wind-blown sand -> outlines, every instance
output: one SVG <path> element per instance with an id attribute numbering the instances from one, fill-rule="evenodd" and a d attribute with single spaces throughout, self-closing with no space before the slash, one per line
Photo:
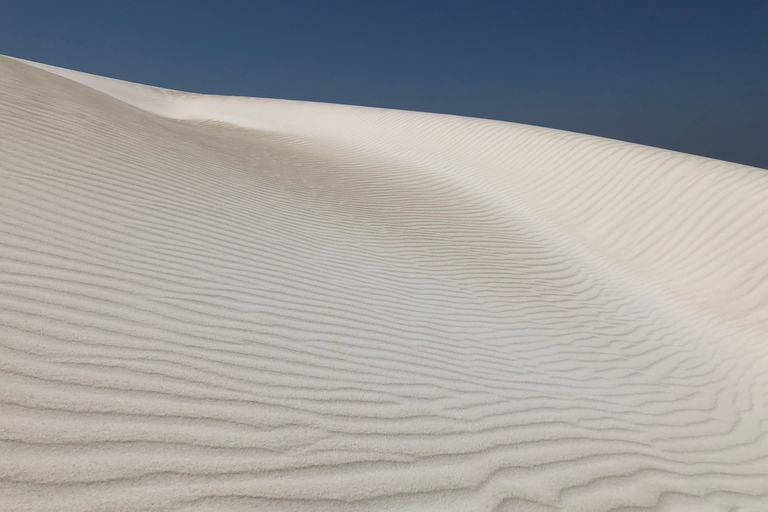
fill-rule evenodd
<path id="1" fill-rule="evenodd" d="M 480 119 L 316 103 L 197 95 L 153 88 L 0 57 L 0 511 L 302 510 L 307 511 L 471 511 L 768 510 L 768 171 L 632 144 L 548 129 Z"/>

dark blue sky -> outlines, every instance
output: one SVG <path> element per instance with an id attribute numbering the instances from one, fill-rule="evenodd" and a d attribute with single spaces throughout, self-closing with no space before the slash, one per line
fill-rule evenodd
<path id="1" fill-rule="evenodd" d="M 196 92 L 298 99 L 439 112 L 533 124 L 610 137 L 768 168 L 768 1 L 603 0 L 471 1 L 328 0 L 320 1 L 222 0 L 218 1 L 0 0 L 0 53 L 125 80 Z"/>

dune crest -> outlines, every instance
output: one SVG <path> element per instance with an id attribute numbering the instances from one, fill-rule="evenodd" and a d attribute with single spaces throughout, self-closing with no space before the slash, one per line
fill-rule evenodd
<path id="1" fill-rule="evenodd" d="M 0 509 L 12 511 L 193 510 L 357 510 L 470 511 L 764 510 L 768 503 L 768 359 L 768 171 L 596 137 L 503 122 L 403 111 L 270 99 L 209 96 L 159 89 L 0 56 Z"/>

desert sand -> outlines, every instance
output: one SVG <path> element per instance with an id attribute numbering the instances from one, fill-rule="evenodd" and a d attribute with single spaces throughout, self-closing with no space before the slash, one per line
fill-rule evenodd
<path id="1" fill-rule="evenodd" d="M 768 501 L 768 171 L 676 152 L 539 127 L 454 116 L 295 101 L 199 95 L 149 87 L 0 56 L 0 511 L 585 511 L 767 511 Z"/>

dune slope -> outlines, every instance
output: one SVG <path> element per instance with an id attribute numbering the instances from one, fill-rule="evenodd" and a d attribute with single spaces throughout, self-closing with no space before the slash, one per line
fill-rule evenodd
<path id="1" fill-rule="evenodd" d="M 600 138 L 496 121 L 318 103 L 196 95 L 137 85 L 0 56 L 0 509 L 10 511 L 202 510 L 469 511 L 767 510 L 768 498 L 768 171 Z"/>

